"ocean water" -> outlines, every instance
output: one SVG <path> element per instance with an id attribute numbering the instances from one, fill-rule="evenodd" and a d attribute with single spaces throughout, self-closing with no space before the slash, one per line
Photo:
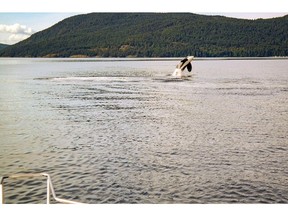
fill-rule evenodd
<path id="1" fill-rule="evenodd" d="M 173 79 L 171 75 L 180 59 L 33 59 L 1 58 L 0 66 L 0 176 L 22 173 L 46 172 L 50 174 L 58 197 L 88 203 L 288 203 L 288 59 L 247 60 L 197 59 L 192 62 L 193 70 L 190 76 L 183 79 Z M 5 195 L 6 203 L 45 203 L 46 195 L 46 184 L 44 179 L 23 179 L 17 180 L 5 179 Z"/>

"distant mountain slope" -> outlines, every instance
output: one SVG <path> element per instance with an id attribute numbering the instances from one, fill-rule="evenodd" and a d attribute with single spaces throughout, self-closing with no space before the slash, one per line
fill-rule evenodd
<path id="1" fill-rule="evenodd" d="M 0 43 L 0 50 L 1 50 L 9 46 L 10 45 Z"/>
<path id="2" fill-rule="evenodd" d="M 92 14 L 79 15 L 68 18 L 45 30 L 34 34 L 29 38 L 25 40 L 0 51 L 0 56 L 31 57 L 59 57 L 82 56 L 121 57 L 131 56 L 144 57 L 171 57 L 193 55 L 200 57 L 219 56 L 227 57 L 230 56 L 288 56 L 288 15 L 280 18 L 267 19 L 249 20 L 229 18 L 220 16 L 212 16 L 198 15 L 190 13 L 90 13 Z"/>

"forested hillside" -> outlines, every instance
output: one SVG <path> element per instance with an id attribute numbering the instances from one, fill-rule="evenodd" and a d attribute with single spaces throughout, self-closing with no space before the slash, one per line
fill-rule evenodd
<path id="1" fill-rule="evenodd" d="M 10 45 L 0 43 L 0 50 L 1 50 L 9 46 Z"/>
<path id="2" fill-rule="evenodd" d="M 0 56 L 23 57 L 70 57 L 76 56 L 125 57 L 129 56 L 140 57 L 174 57 L 190 55 L 201 57 L 264 56 L 288 56 L 288 15 L 280 18 L 251 20 L 230 18 L 219 16 L 212 16 L 198 15 L 190 13 L 90 13 L 92 14 L 79 15 L 68 18 L 45 30 L 34 34 L 29 38 L 14 45 L 8 47 L 0 51 Z"/>

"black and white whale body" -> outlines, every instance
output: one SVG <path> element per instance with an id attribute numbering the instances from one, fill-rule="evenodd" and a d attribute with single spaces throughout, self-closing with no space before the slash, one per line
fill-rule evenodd
<path id="1" fill-rule="evenodd" d="M 194 56 L 187 56 L 187 57 L 180 61 L 181 62 L 177 65 L 175 70 L 172 75 L 173 77 L 177 77 L 182 78 L 180 77 L 185 76 L 184 71 L 187 67 L 188 72 L 191 72 L 192 70 L 192 66 L 191 61 L 193 60 Z"/>

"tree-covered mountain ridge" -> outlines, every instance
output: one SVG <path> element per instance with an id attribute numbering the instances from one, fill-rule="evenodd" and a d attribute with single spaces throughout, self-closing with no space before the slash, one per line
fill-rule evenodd
<path id="1" fill-rule="evenodd" d="M 7 47 L 0 51 L 0 56 L 5 57 L 108 57 L 177 57 L 191 55 L 199 57 L 243 57 L 288 56 L 288 15 L 279 18 L 251 20 L 231 18 L 220 16 L 212 16 L 200 15 L 189 13 L 89 13 L 91 14 L 78 15 L 68 18 L 43 31 L 34 34 L 29 38 L 14 45 Z"/>
<path id="2" fill-rule="evenodd" d="M 0 43 L 0 50 L 5 48 L 9 46 L 10 45 Z"/>

